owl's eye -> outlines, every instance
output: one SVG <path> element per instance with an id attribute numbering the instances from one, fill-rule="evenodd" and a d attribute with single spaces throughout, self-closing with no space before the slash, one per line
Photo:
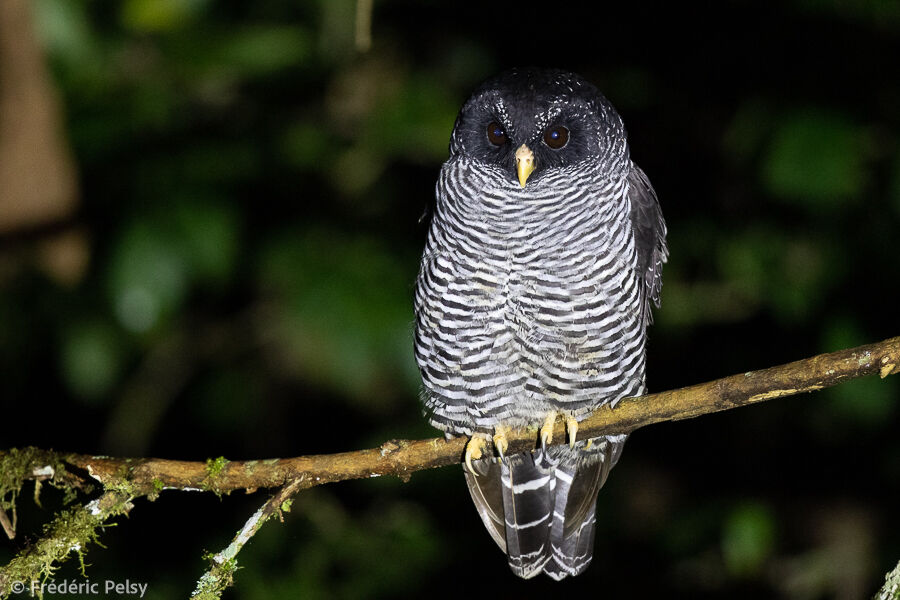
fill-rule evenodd
<path id="1" fill-rule="evenodd" d="M 487 136 L 489 141 L 496 146 L 500 146 L 506 143 L 508 139 L 506 132 L 500 124 L 496 122 L 491 122 L 487 128 Z"/>
<path id="2" fill-rule="evenodd" d="M 552 149 L 556 150 L 560 149 L 566 145 L 569 139 L 569 130 L 562 126 L 553 126 L 546 130 L 543 137 L 544 143 Z"/>

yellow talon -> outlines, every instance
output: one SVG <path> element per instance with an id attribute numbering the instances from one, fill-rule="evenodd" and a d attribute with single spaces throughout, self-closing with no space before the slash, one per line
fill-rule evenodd
<path id="1" fill-rule="evenodd" d="M 540 430 L 540 439 L 542 447 L 545 448 L 553 441 L 553 433 L 557 416 L 561 414 L 565 416 L 566 428 L 570 448 L 574 448 L 576 442 L 576 438 L 579 425 L 577 420 L 573 416 L 555 412 L 547 415 Z"/>
<path id="2" fill-rule="evenodd" d="M 556 419 L 556 413 L 549 413 L 546 417 L 543 425 L 540 430 L 540 435 L 541 443 L 544 448 L 552 442 L 553 436 L 553 431 Z"/>
<path id="3" fill-rule="evenodd" d="M 470 473 L 476 474 L 471 461 L 479 459 L 483 456 L 483 450 L 485 446 L 485 440 L 476 434 L 472 436 L 466 446 L 465 455 L 465 463 Z"/>
<path id="4" fill-rule="evenodd" d="M 509 431 L 509 428 L 504 426 L 497 426 L 492 440 L 495 448 L 501 460 L 504 458 L 506 450 L 508 449 L 508 444 L 507 435 Z"/>
<path id="5" fill-rule="evenodd" d="M 575 418 L 571 416 L 566 416 L 566 424 L 569 443 L 570 448 L 574 448 L 576 440 L 576 436 L 578 429 L 578 422 Z"/>

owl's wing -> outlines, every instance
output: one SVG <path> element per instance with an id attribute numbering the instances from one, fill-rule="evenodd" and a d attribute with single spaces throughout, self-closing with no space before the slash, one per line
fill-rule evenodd
<path id="1" fill-rule="evenodd" d="M 662 267 L 668 256 L 668 249 L 666 243 L 666 227 L 656 194 L 646 174 L 636 165 L 632 165 L 632 170 L 628 177 L 631 208 L 630 216 L 635 234 L 635 242 L 638 258 L 639 273 L 643 273 L 644 291 L 642 304 L 645 316 L 649 318 L 649 300 L 658 308 L 660 300 L 660 292 L 662 284 Z"/>
<path id="2" fill-rule="evenodd" d="M 492 459 L 484 459 L 472 462 L 478 474 L 469 473 L 468 469 L 463 469 L 468 487 L 475 506 L 485 526 L 492 538 L 505 553 L 506 551 L 505 528 L 504 522 L 503 501 L 501 486 L 501 466 L 499 462 Z"/>

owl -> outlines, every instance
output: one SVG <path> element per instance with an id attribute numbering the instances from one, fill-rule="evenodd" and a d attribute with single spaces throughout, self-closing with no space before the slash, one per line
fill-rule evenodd
<path id="1" fill-rule="evenodd" d="M 597 495 L 624 448 L 626 434 L 577 439 L 578 423 L 600 406 L 645 393 L 645 350 L 652 303 L 659 306 L 662 266 L 667 259 L 666 228 L 655 192 L 643 171 L 631 160 L 623 121 L 608 100 L 591 84 L 576 74 L 554 69 L 522 68 L 507 71 L 483 83 L 462 106 L 451 135 L 449 153 L 436 185 L 436 202 L 415 291 L 415 355 L 423 380 L 423 401 L 430 423 L 448 435 L 467 435 L 464 475 L 478 513 L 515 574 L 526 579 L 543 572 L 556 580 L 581 573 L 592 560 Z M 508 455 L 506 436 L 511 429 L 529 427 L 540 433 L 535 451 Z M 566 421 L 568 444 L 550 445 L 555 419 Z M 486 456 L 486 440 L 492 440 L 496 455 Z"/>

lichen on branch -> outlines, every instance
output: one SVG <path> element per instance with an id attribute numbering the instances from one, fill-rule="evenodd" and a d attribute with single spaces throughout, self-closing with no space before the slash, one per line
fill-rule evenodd
<path id="1" fill-rule="evenodd" d="M 0 569 L 0 598 L 4 598 L 9 593 L 10 587 L 14 582 L 31 582 L 40 581 L 52 575 L 58 564 L 75 554 L 81 559 L 88 546 L 98 540 L 100 531 L 111 518 L 129 512 L 132 507 L 131 498 L 118 492 L 106 492 L 106 493 L 82 506 L 63 510 L 56 514 L 53 520 L 44 526 L 43 537 L 18 554 L 12 561 Z"/>

